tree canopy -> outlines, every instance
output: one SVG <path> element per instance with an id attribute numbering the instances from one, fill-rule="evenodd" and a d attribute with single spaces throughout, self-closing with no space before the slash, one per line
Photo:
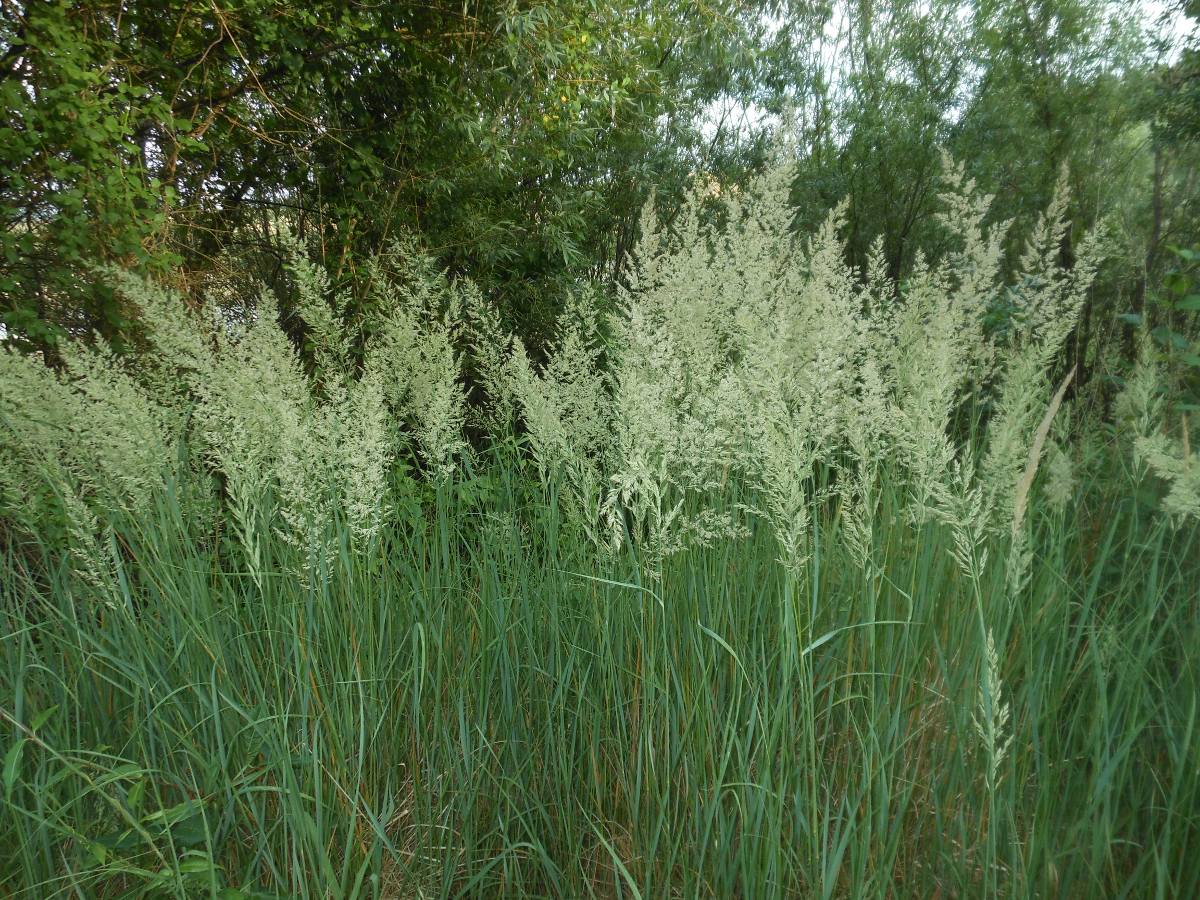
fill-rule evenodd
<path id="1" fill-rule="evenodd" d="M 587 279 L 610 283 L 624 272 L 650 192 L 667 212 L 697 177 L 735 185 L 761 169 L 782 136 L 796 152 L 796 223 L 812 226 L 834 202 L 847 198 L 848 254 L 859 267 L 880 233 L 891 276 L 900 277 L 942 241 L 934 206 L 941 152 L 949 150 L 996 200 L 997 217 L 1029 218 L 1046 205 L 1063 170 L 1069 173 L 1079 229 L 1111 216 L 1139 275 L 1100 283 L 1096 294 L 1113 312 L 1135 307 L 1166 242 L 1188 244 L 1195 232 L 1196 47 L 1157 47 L 1152 23 L 1103 0 L 980 0 L 976 2 L 753 0 L 586 0 L 424 3 L 82 0 L 29 3 L 0 2 L 0 314 L 9 337 L 48 349 L 61 334 L 98 332 L 119 343 L 137 330 L 131 311 L 90 272 L 97 262 L 117 262 L 186 283 L 228 252 L 257 257 L 266 272 L 279 268 L 275 226 L 285 220 L 317 248 L 335 278 L 355 282 L 365 259 L 407 233 L 417 235 L 444 268 L 475 280 L 516 330 L 538 347 L 568 292 Z M 1197 10 L 1184 5 L 1166 15 L 1181 18 Z"/>

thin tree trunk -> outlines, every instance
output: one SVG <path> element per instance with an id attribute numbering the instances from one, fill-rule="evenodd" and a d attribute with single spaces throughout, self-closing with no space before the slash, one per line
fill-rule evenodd
<path id="1" fill-rule="evenodd" d="M 1143 269 L 1135 285 L 1132 300 L 1132 311 L 1136 314 L 1145 316 L 1145 302 L 1149 277 L 1157 261 L 1160 249 L 1164 213 L 1163 192 L 1167 168 L 1167 162 L 1163 148 L 1159 145 L 1154 152 L 1154 163 L 1152 193 L 1152 222 Z M 1136 352 L 1133 330 L 1129 331 L 1126 342 L 1126 354 L 1131 362 Z"/>

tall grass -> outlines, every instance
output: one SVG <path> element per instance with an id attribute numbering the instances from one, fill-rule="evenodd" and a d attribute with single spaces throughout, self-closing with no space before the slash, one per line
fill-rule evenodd
<path id="1" fill-rule="evenodd" d="M 1104 242 L 1088 235 L 1064 271 L 1065 192 L 1031 230 L 1015 274 L 1004 276 L 1001 226 L 987 226 L 988 203 L 952 164 L 946 174 L 947 255 L 894 282 L 879 244 L 865 273 L 847 267 L 837 209 L 807 243 L 791 234 L 786 169 L 730 203 L 727 230 L 712 230 L 697 196 L 667 230 L 649 220 L 635 280 L 613 311 L 584 292 L 564 309 L 544 363 L 504 330 L 498 312 L 464 282 L 451 282 L 410 245 L 380 256 L 364 301 L 337 290 L 291 239 L 293 297 L 221 295 L 199 309 L 127 274 L 115 277 L 147 323 L 144 351 L 121 358 L 101 347 L 64 346 L 60 370 L 0 348 L 0 800 L 0 897 L 1051 897 L 1200 896 L 1200 741 L 1196 741 L 1200 635 L 1200 526 L 1188 422 L 1165 423 L 1159 377 L 1147 366 L 1130 380 L 1111 426 L 1074 410 L 1057 363 L 1088 293 Z"/>
<path id="2" fill-rule="evenodd" d="M 777 564 L 778 546 L 767 528 L 669 556 L 655 581 L 643 581 L 636 548 L 601 554 L 507 449 L 413 502 L 405 523 L 355 553 L 347 525 L 328 523 L 330 553 L 313 566 L 287 541 L 266 541 L 258 575 L 228 566 L 228 535 L 195 532 L 168 489 L 144 516 L 116 521 L 108 547 L 116 577 L 106 583 L 82 578 L 64 561 L 11 554 L 4 562 L 0 705 L 5 735 L 0 882 L 9 896 L 553 897 L 1194 896 L 1200 893 L 1200 753 L 1196 739 L 1199 557 L 1194 526 L 1176 530 L 1129 499 L 1064 515 L 1034 503 L 1031 578 L 1015 603 L 1005 577 L 1006 539 L 985 537 L 971 575 L 961 566 L 951 528 L 906 518 L 903 498 L 883 489 L 867 553 L 851 552 L 837 502 L 814 504 L 811 559 L 796 573 Z"/>

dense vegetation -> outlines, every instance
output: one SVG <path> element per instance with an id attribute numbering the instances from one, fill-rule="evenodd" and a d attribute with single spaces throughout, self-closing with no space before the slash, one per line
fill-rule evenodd
<path id="1" fill-rule="evenodd" d="M 1153 23 L 1093 0 L 1010 3 L 585 2 L 484 4 L 0 2 L 0 241 L 0 895 L 23 897 L 537 897 L 1200 896 L 1200 431 L 1196 42 L 1184 7 Z"/>

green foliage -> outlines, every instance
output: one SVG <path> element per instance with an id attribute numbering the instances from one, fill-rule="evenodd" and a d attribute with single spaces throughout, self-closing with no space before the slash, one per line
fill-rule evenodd
<path id="1" fill-rule="evenodd" d="M 1133 438 L 1136 462 L 1152 473 L 1165 488 L 1162 504 L 1177 518 L 1200 515 L 1200 467 L 1192 447 L 1200 444 L 1200 338 L 1200 295 L 1194 294 L 1200 253 L 1184 248 L 1174 248 L 1175 265 L 1165 272 L 1162 295 L 1151 295 L 1145 314 L 1123 314 L 1122 319 L 1139 330 L 1140 359 L 1118 399 L 1119 419 Z"/>
<path id="2" fill-rule="evenodd" d="M 431 259 L 402 246 L 372 263 L 377 302 L 355 305 L 287 234 L 293 345 L 270 293 L 192 310 L 156 285 L 112 274 L 146 322 L 149 349 L 132 362 L 68 345 L 61 374 L 9 350 L 1 370 L 6 489 L 0 677 L 3 887 L 51 895 L 73 889 L 94 896 L 578 896 L 622 891 L 644 896 L 886 895 L 899 880 L 916 892 L 991 896 L 1195 894 L 1196 722 L 1200 505 L 1189 507 L 1194 460 L 1151 440 L 1161 410 L 1152 376 L 1128 396 L 1135 462 L 1086 440 L 1055 447 L 1044 478 L 1037 473 L 1068 382 L 1049 397 L 1049 372 L 1096 271 L 1096 248 L 1083 241 L 1074 270 L 1058 265 L 1067 201 L 1062 191 L 1027 240 L 1010 329 L 997 337 L 983 328 L 987 300 L 1001 285 L 1003 229 L 987 228 L 988 201 L 951 165 L 940 197 L 950 252 L 920 267 L 900 292 L 878 243 L 863 280 L 845 262 L 842 206 L 807 243 L 792 240 L 786 167 L 772 172 L 731 203 L 728 228 L 714 233 L 695 194 L 667 237 L 647 215 L 637 277 L 612 317 L 582 293 L 561 317 L 549 361 L 534 363 L 475 289 L 445 279 Z M 470 417 L 496 429 L 486 450 L 466 451 L 459 346 L 469 347 L 490 409 Z M 1137 500 L 1148 470 L 1171 483 L 1162 512 Z M 58 508 L 18 491 L 37 484 L 62 502 L 63 534 L 44 524 Z"/>
<path id="3" fill-rule="evenodd" d="M 1005 536 L 988 537 L 978 549 L 989 561 L 970 578 L 954 561 L 951 530 L 907 521 L 905 497 L 883 484 L 865 558 L 852 546 L 845 508 L 812 501 L 812 559 L 794 580 L 785 578 L 768 531 L 669 558 L 655 583 L 642 582 L 640 554 L 598 555 L 511 454 L 483 459 L 487 492 L 471 479 L 441 487 L 366 553 L 350 552 L 351 532 L 331 523 L 330 552 L 298 579 L 304 552 L 278 539 L 265 543 L 261 582 L 221 559 L 202 532 L 189 528 L 169 494 L 136 518 L 114 517 L 113 561 L 121 577 L 97 587 L 47 560 L 44 580 L 6 556 L 0 684 L 5 769 L 0 822 L 1 884 L 19 895 L 259 897 L 528 896 L 876 896 L 896 890 L 999 896 L 1189 896 L 1200 888 L 1195 860 L 1197 643 L 1195 526 L 1174 532 L 1087 471 L 1082 492 L 1065 512 L 1032 505 L 1033 562 L 1028 585 L 1014 601 L 1004 579 Z"/>
<path id="4" fill-rule="evenodd" d="M 1168 375 L 1167 395 L 1171 404 L 1168 415 L 1182 415 L 1200 413 L 1200 251 L 1186 248 L 1173 248 L 1174 264 L 1164 272 L 1161 282 L 1161 292 L 1152 296 L 1145 314 L 1140 317 L 1126 317 L 1130 323 L 1144 325 L 1151 339 L 1150 362 L 1161 367 Z"/>
<path id="5" fill-rule="evenodd" d="M 594 273 L 612 277 L 622 268 L 649 184 L 679 190 L 698 163 L 737 174 L 755 154 L 727 127 L 710 140 L 698 130 L 701 114 L 714 98 L 760 92 L 751 74 L 771 67 L 765 12 L 783 13 L 791 4 L 725 2 L 697 5 L 681 0 L 603 5 L 586 0 L 567 2 L 348 4 L 327 0 L 303 4 L 270 0 L 199 4 L 43 3 L 0 8 L 0 78 L 6 110 L 0 159 L 4 252 L 0 266 L 0 311 L 10 332 L 30 342 L 98 330 L 111 340 L 126 330 L 131 312 L 83 272 L 83 263 L 106 259 L 145 266 L 170 264 L 174 254 L 203 269 L 222 248 L 260 238 L 282 213 L 316 242 L 338 275 L 360 274 L 376 251 L 405 230 L 416 229 L 452 271 L 469 274 L 504 307 L 506 318 L 537 343 L 557 313 L 554 306 L 580 278 Z"/>
<path id="6" fill-rule="evenodd" d="M 1163 273 L 1160 290 L 1149 295 L 1144 312 L 1122 312 L 1117 318 L 1140 336 L 1141 362 L 1159 371 L 1164 380 L 1162 391 L 1168 403 L 1167 416 L 1174 417 L 1200 412 L 1200 251 L 1186 248 L 1171 248 L 1174 263 Z"/>
<path id="7" fill-rule="evenodd" d="M 1178 0 L 1160 14 L 1162 23 L 1177 21 L 1187 36 L 1176 60 L 1158 70 L 1156 82 L 1157 102 L 1157 115 L 1154 123 L 1163 142 L 1175 145 L 1193 145 L 1200 130 L 1200 42 L 1197 38 L 1196 23 L 1200 16 L 1200 6 L 1193 0 Z"/>
<path id="8" fill-rule="evenodd" d="M 92 36 L 66 3 L 31 4 L 14 19 L 7 3 L 0 18 L 0 38 L 4 49 L 0 80 L 0 105 L 4 110 L 0 136 L 0 321 L 16 336 L 43 346 L 66 331 L 115 335 L 127 324 L 128 312 L 104 289 L 80 277 L 87 265 L 104 259 L 142 266 L 161 259 L 153 251 L 153 239 L 163 226 L 166 191 L 145 169 L 137 135 L 145 119 L 161 118 L 169 111 L 164 98 L 113 72 L 113 46 Z"/>
<path id="9" fill-rule="evenodd" d="M 1195 47 L 1153 72 L 1138 23 L 1097 0 L 880 4 L 657 0 L 415 4 L 221 0 L 205 3 L 0 2 L 0 336 L 0 892 L 24 896 L 166 897 L 735 896 L 1191 896 L 1200 894 L 1197 741 L 1200 551 L 1198 261 L 1194 246 L 1196 185 L 1187 91 Z M 1123 384 L 1112 404 L 1087 384 Z"/>
<path id="10" fill-rule="evenodd" d="M 356 304 L 367 295 L 369 259 L 400 233 L 417 232 L 442 266 L 473 279 L 536 358 L 544 353 L 562 306 L 584 278 L 623 281 L 651 185 L 664 219 L 670 220 L 696 176 L 730 188 L 765 165 L 770 131 L 794 131 L 803 161 L 794 189 L 800 230 L 808 231 L 846 195 L 849 254 L 855 266 L 865 267 L 873 236 L 882 232 L 889 275 L 906 278 L 918 257 L 942 250 L 936 215 L 938 152 L 945 145 L 996 200 L 995 215 L 1028 223 L 1049 201 L 1063 164 L 1069 164 L 1077 225 L 1062 247 L 1067 264 L 1082 230 L 1104 217 L 1121 219 L 1129 257 L 1102 276 L 1072 349 L 1084 381 L 1108 349 L 1100 323 L 1127 307 L 1124 297 L 1143 262 L 1155 278 L 1162 242 L 1193 243 L 1196 187 L 1187 177 L 1194 149 L 1182 120 L 1192 49 L 1158 75 L 1140 21 L 1098 0 L 1050 0 L 1035 4 L 841 4 L 818 6 L 788 0 L 537 3 L 352 5 L 326 0 L 300 5 L 271 0 L 199 5 L 88 3 L 6 4 L 0 16 L 5 117 L 0 161 L 4 256 L 0 264 L 0 314 L 12 337 L 43 348 L 56 336 L 101 333 L 120 350 L 136 331 L 134 312 L 87 272 L 86 263 L 104 259 L 164 271 L 184 259 L 179 286 L 191 290 L 222 250 L 263 246 L 283 217 L 316 246 L 339 282 L 353 281 Z M 1148 164 L 1150 126 L 1164 163 Z M 266 257 L 259 277 L 270 278 L 277 263 Z"/>
<path id="11" fill-rule="evenodd" d="M 848 254 L 856 267 L 866 268 L 875 234 L 881 234 L 888 273 L 906 280 L 919 259 L 944 252 L 944 233 L 938 224 L 938 152 L 943 147 L 961 161 L 983 191 L 994 196 L 993 220 L 1020 223 L 1005 247 L 1005 272 L 1016 272 L 1021 254 L 1020 237 L 1049 203 L 1064 172 L 1069 179 L 1072 224 L 1058 248 L 1064 265 L 1070 266 L 1084 232 L 1104 221 L 1121 245 L 1101 271 L 1066 350 L 1065 367 L 1077 366 L 1081 391 L 1118 351 L 1131 361 L 1133 349 L 1111 325 L 1112 316 L 1129 308 L 1131 298 L 1161 274 L 1166 243 L 1193 244 L 1197 230 L 1193 149 L 1188 141 L 1167 145 L 1150 126 L 1164 111 L 1168 92 L 1156 90 L 1153 32 L 1134 10 L 1095 0 L 1053 0 L 1031 3 L 844 3 L 836 7 L 844 26 L 826 31 L 797 77 L 796 113 L 792 125 L 803 162 L 792 192 L 802 230 L 815 226 L 828 207 L 844 196 L 848 201 Z M 992 298 L 996 326 L 1004 325 L 1006 297 Z"/>

